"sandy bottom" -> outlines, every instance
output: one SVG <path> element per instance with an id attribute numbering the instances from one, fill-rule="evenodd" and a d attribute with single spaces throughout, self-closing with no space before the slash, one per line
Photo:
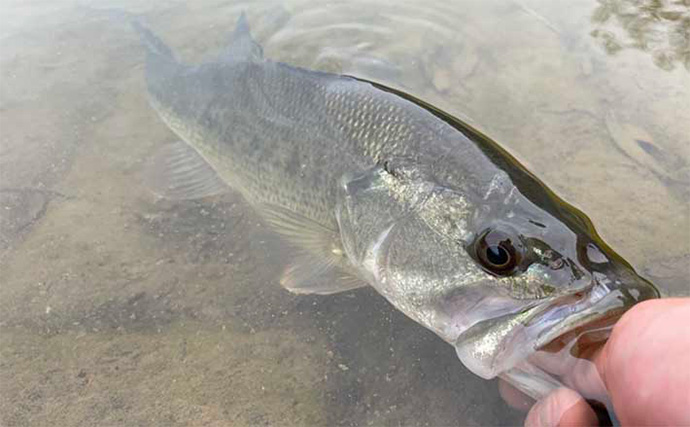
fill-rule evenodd
<path id="1" fill-rule="evenodd" d="M 76 425 L 519 425 L 522 415 L 504 406 L 494 382 L 478 379 L 461 365 L 450 346 L 397 312 L 372 290 L 364 289 L 328 297 L 292 296 L 277 285 L 285 250 L 235 193 L 201 201 L 174 202 L 156 199 L 141 183 L 145 161 L 172 136 L 147 105 L 138 40 L 123 24 L 67 2 L 7 2 L 0 11 L 8 23 L 0 34 L 0 282 L 0 426 Z M 536 25 L 519 9 L 483 11 L 507 22 L 505 28 L 531 28 L 509 38 L 500 32 L 482 32 L 482 18 L 464 30 L 466 43 L 426 37 L 406 41 L 380 40 L 404 71 L 395 74 L 394 83 L 458 115 L 472 117 L 564 196 L 591 215 L 606 239 L 668 294 L 688 295 L 690 250 L 688 122 L 680 120 L 681 106 L 690 99 L 688 79 L 683 73 L 658 70 L 645 58 L 623 54 L 614 63 L 588 45 L 563 48 L 563 40 L 547 27 Z M 217 28 L 202 36 L 222 7 L 178 4 L 144 11 L 169 41 L 187 53 L 217 48 L 227 33 Z M 296 40 L 269 29 L 278 19 L 257 27 L 268 53 L 276 59 L 348 72 L 387 71 L 385 65 L 365 61 L 348 69 L 347 58 L 295 58 L 320 39 Z M 294 25 L 305 25 L 297 6 L 288 5 Z M 564 17 L 556 23 L 566 30 L 579 24 Z M 190 13 L 200 17 L 198 24 L 182 25 Z M 543 55 L 531 55 L 536 39 Z M 118 5 L 138 13 L 135 3 Z M 630 143 L 641 138 L 651 146 Z M 302 50 L 288 49 L 298 41 Z M 654 83 L 663 75 L 669 83 Z"/>

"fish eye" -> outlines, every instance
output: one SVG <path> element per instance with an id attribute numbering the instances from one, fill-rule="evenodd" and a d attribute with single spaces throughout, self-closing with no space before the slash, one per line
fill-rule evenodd
<path id="1" fill-rule="evenodd" d="M 475 244 L 475 251 L 477 259 L 485 269 L 494 274 L 503 276 L 512 274 L 519 262 L 519 254 L 514 245 L 511 236 L 504 232 L 490 229 L 484 232 Z"/>

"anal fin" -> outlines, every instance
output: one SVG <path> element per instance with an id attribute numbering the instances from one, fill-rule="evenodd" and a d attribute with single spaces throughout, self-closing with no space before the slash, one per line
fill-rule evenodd
<path id="1" fill-rule="evenodd" d="M 292 292 L 302 294 L 331 294 L 367 286 L 367 283 L 348 272 L 345 267 L 346 260 L 339 234 L 335 231 L 288 209 L 273 205 L 263 204 L 257 207 L 262 216 L 273 229 L 300 251 L 283 273 L 280 282 L 283 287 Z"/>

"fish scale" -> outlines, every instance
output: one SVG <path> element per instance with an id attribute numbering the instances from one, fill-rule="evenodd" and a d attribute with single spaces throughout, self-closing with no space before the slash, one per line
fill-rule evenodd
<path id="1" fill-rule="evenodd" d="M 169 48 L 141 23 L 134 23 L 147 49 L 147 85 L 151 103 L 166 124 L 183 140 L 173 151 L 176 161 L 187 152 L 190 160 L 162 163 L 183 166 L 162 171 L 177 187 L 199 189 L 199 198 L 230 187 L 240 192 L 273 229 L 297 249 L 280 282 L 286 289 L 298 293 L 329 294 L 371 285 L 398 309 L 454 346 L 463 365 L 484 378 L 503 377 L 531 396 L 540 397 L 560 384 L 526 359 L 556 338 L 601 319 L 614 319 L 640 300 L 659 297 L 655 287 L 639 275 L 598 236 L 589 218 L 561 199 L 494 141 L 463 122 L 410 95 L 373 82 L 290 66 L 264 58 L 261 47 L 252 39 L 245 16 L 240 17 L 231 43 L 215 61 L 195 66 L 180 63 Z"/>

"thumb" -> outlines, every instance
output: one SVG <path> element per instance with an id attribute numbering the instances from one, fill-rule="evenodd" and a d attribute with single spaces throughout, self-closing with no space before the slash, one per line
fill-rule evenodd
<path id="1" fill-rule="evenodd" d="M 649 300 L 639 304 L 626 313 L 615 326 L 611 336 L 596 362 L 610 395 L 617 415 L 623 425 L 690 425 L 690 370 L 688 364 L 690 349 L 690 298 Z"/>
<path id="2" fill-rule="evenodd" d="M 592 409 L 580 395 L 572 389 L 565 388 L 561 388 L 556 390 L 543 399 L 536 403 L 529 412 L 525 421 L 525 427 L 558 426 L 598 426 L 598 421 L 597 417 Z"/>

